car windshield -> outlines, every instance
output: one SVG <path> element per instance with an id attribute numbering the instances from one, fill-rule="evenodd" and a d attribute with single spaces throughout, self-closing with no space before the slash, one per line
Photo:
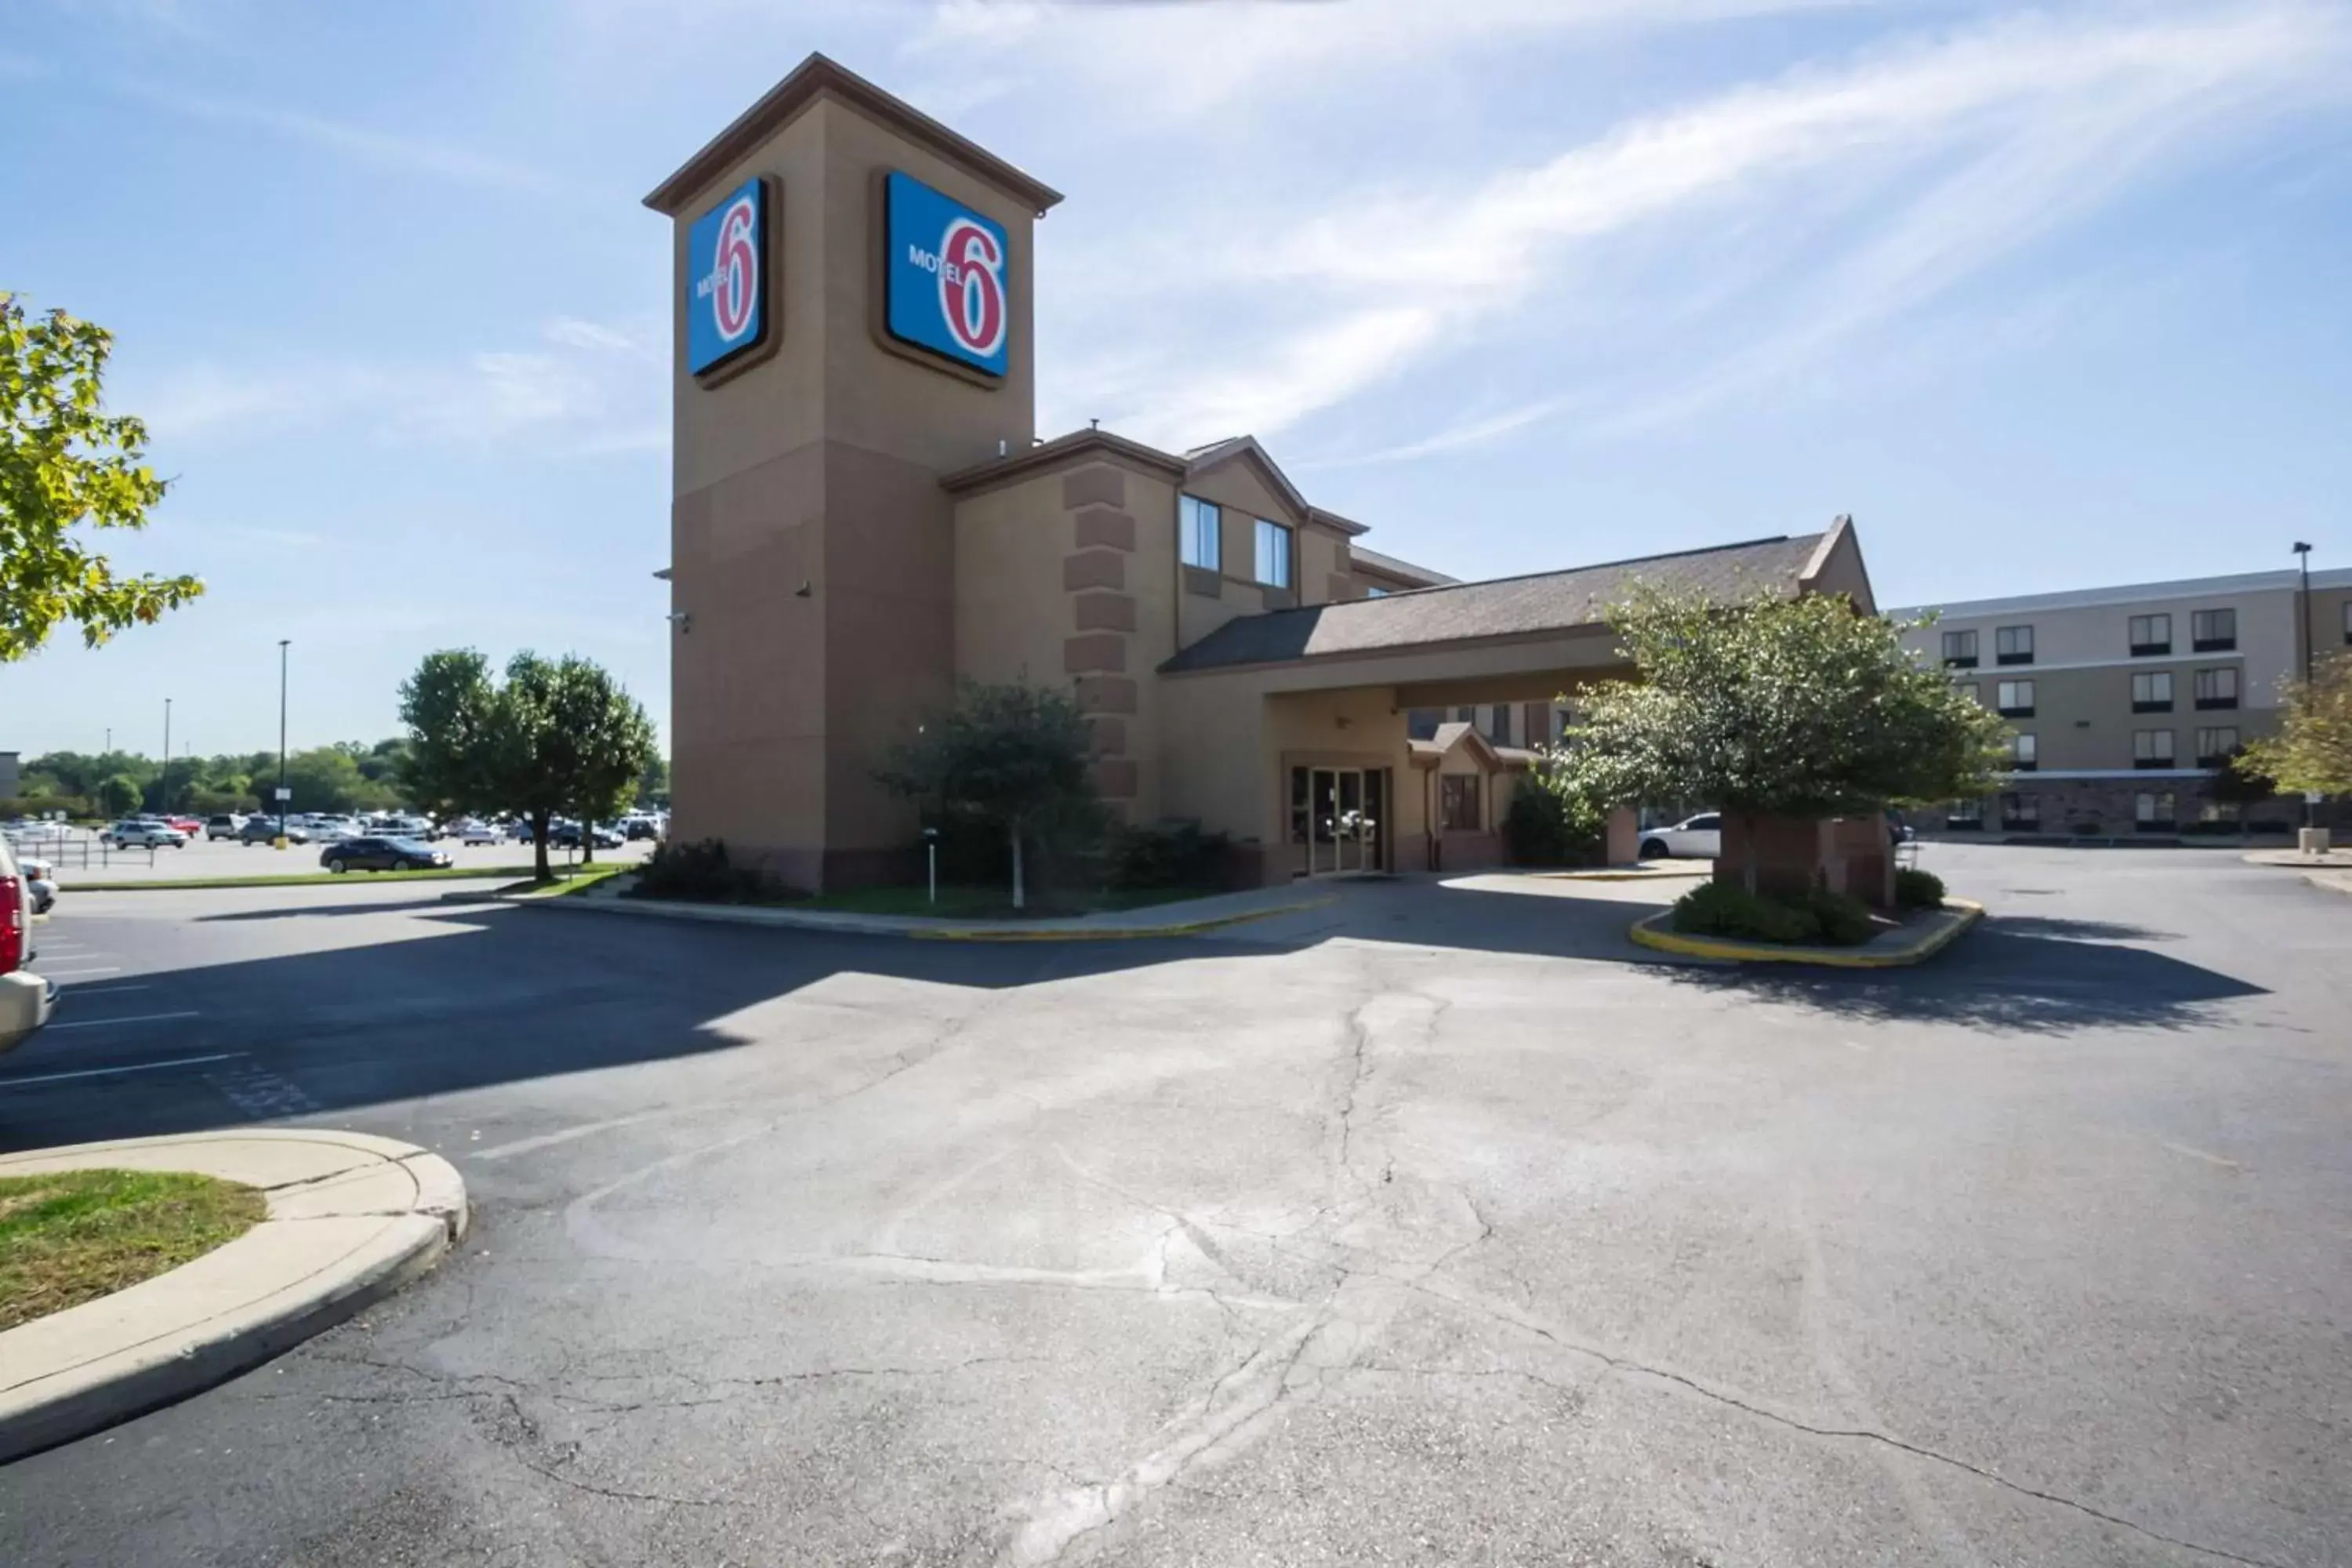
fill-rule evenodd
<path id="1" fill-rule="evenodd" d="M 394 837 L 385 841 L 393 847 L 404 851 L 419 854 L 431 854 L 429 847 L 413 838 L 407 837 Z"/>

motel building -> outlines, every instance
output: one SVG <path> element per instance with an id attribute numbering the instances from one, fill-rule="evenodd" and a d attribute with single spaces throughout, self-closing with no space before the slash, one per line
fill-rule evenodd
<path id="1" fill-rule="evenodd" d="M 1188 820 L 1232 838 L 1237 886 L 1359 871 L 1455 871 L 1499 862 L 1507 803 L 1581 685 L 1624 674 L 1602 614 L 1640 582 L 1714 594 L 1839 592 L 1875 607 L 1852 527 L 1468 584 L 1367 549 L 1368 525 L 1317 506 L 1247 433 L 1176 453 L 1092 428 L 1041 438 L 1035 426 L 1033 270 L 1038 223 L 1062 198 L 1055 190 L 823 57 L 813 55 L 646 198 L 674 223 L 673 834 L 714 838 L 804 889 L 901 879 L 917 864 L 918 809 L 874 781 L 886 752 L 950 703 L 960 679 L 1068 689 L 1092 721 L 1100 792 L 1129 823 Z M 1613 827 L 1612 859 L 1633 855 L 1628 817 Z"/>

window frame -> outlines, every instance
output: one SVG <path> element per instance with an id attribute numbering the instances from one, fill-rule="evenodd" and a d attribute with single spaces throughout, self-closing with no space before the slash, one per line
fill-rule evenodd
<path id="1" fill-rule="evenodd" d="M 2029 792 L 2006 792 L 1999 797 L 2003 831 L 2038 831 L 2041 826 L 2040 801 L 2038 795 Z"/>
<path id="2" fill-rule="evenodd" d="M 1956 689 L 1962 692 L 1971 701 L 1982 703 L 1981 683 L 1979 679 L 1954 682 Z"/>
<path id="3" fill-rule="evenodd" d="M 2150 832 L 2178 831 L 2177 793 L 2169 791 L 2136 792 L 2135 800 L 2135 826 L 2137 831 Z"/>
<path id="4" fill-rule="evenodd" d="M 2242 685 L 2238 668 L 2232 665 L 2198 668 L 2193 675 L 2192 687 L 2194 708 L 2201 711 L 2235 710 L 2240 708 Z M 2208 688 L 2219 688 L 2225 679 L 2229 689 L 2226 694 L 2215 689 L 2209 692 Z"/>
<path id="5" fill-rule="evenodd" d="M 2193 754 L 2198 767 L 2204 768 L 2217 768 L 2223 765 L 2223 760 L 2242 743 L 2241 732 L 2237 725 L 2200 727 L 2195 731 Z M 2216 744 L 2223 735 L 2228 737 L 2227 744 Z"/>
<path id="6" fill-rule="evenodd" d="M 1256 517 L 1253 532 L 1253 563 L 1255 583 L 1290 592 L 1295 584 L 1295 531 L 1287 525 L 1270 520 Z M 1278 564 L 1279 577 L 1269 577 L 1265 571 L 1269 559 L 1268 542 L 1274 536 L 1280 538 L 1276 552 L 1271 558 Z"/>
<path id="7" fill-rule="evenodd" d="M 2014 666 L 2030 665 L 2034 662 L 2035 653 L 2034 628 L 2031 624 L 1996 627 L 1996 666 Z"/>
<path id="8" fill-rule="evenodd" d="M 2001 716 L 2013 718 L 2032 717 L 2035 712 L 2035 690 L 2033 679 L 2001 680 L 1996 686 L 1996 709 Z"/>
<path id="9" fill-rule="evenodd" d="M 1983 803 L 1980 798 L 1968 797 L 1948 803 L 1946 814 L 1946 826 L 1948 830 L 1981 830 L 1983 824 Z"/>
<path id="10" fill-rule="evenodd" d="M 1484 831 L 1483 776 L 1476 774 L 1440 773 L 1440 831 L 1444 833 L 1479 833 Z M 1468 826 L 1456 821 L 1456 804 L 1467 803 Z"/>
<path id="11" fill-rule="evenodd" d="M 2235 606 L 2228 606 L 2191 611 L 2191 652 L 2235 651 L 2238 644 L 2238 631 Z"/>
<path id="12" fill-rule="evenodd" d="M 1979 632 L 1975 629 L 1961 629 L 1942 632 L 1942 663 L 1946 668 L 1976 668 L 1979 663 Z"/>
<path id="13" fill-rule="evenodd" d="M 2028 773 L 2038 771 L 2038 737 L 2036 731 L 2023 731 L 2012 732 L 2009 739 L 2010 771 L 2013 773 Z"/>
<path id="14" fill-rule="evenodd" d="M 2172 728 L 2135 730 L 2133 733 L 2133 765 L 2136 770 L 2169 769 L 2177 765 L 2177 732 Z M 2161 750 L 2156 744 L 2156 737 L 2163 737 Z"/>
<path id="15" fill-rule="evenodd" d="M 2174 710 L 2175 696 L 2174 672 L 2168 670 L 2135 671 L 2131 676 L 2131 705 L 2133 713 L 2169 712 Z"/>
<path id="16" fill-rule="evenodd" d="M 2169 612 L 2156 612 L 2130 616 L 2127 625 L 2127 641 L 2132 657 L 2143 657 L 2170 654 L 2172 646 L 2171 616 Z M 2161 637 L 2157 636 L 2158 623 L 2161 623 Z"/>
<path id="17" fill-rule="evenodd" d="M 1179 492 L 1179 532 L 1180 563 L 1192 569 L 1222 574 L 1222 506 L 1186 492 Z M 1195 548 L 1204 537 L 1209 546 L 1207 560 L 1195 559 Z"/>

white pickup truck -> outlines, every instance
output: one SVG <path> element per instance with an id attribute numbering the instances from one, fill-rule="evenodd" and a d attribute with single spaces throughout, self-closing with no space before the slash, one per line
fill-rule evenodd
<path id="1" fill-rule="evenodd" d="M 0 837 L 0 1054 L 16 1048 L 47 1022 L 56 1003 L 56 987 L 29 970 L 35 955 L 33 892 L 5 837 Z"/>

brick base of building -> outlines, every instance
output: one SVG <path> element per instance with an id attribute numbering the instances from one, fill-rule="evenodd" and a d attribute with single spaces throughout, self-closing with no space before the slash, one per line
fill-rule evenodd
<path id="1" fill-rule="evenodd" d="M 2159 837 L 2199 834 L 2208 803 L 2205 779 L 2168 777 L 2083 780 L 2033 778 L 2030 775 L 2014 778 L 2004 789 L 1982 800 L 1980 826 L 1972 829 L 1950 815 L 1949 805 L 1908 814 L 1915 826 L 1929 833 L 1958 837 L 1978 830 L 1989 837 L 2026 834 L 2063 837 L 2125 838 L 2138 835 Z M 2302 821 L 2300 800 L 2273 799 L 2239 808 L 2226 828 L 2206 830 L 2235 833 L 2238 817 L 2257 831 L 2286 831 Z M 2157 796 L 2155 816 L 2143 822 L 2137 805 L 2141 795 Z M 2010 816 L 2002 808 L 2010 796 L 2032 811 Z"/>

